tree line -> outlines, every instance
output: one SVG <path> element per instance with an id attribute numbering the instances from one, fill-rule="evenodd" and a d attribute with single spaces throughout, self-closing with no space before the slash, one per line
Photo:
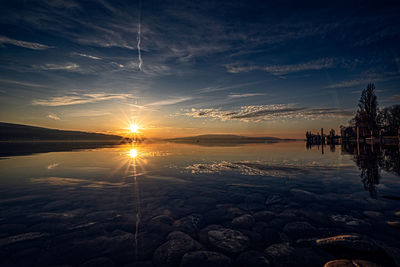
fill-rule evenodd
<path id="1" fill-rule="evenodd" d="M 358 104 L 358 109 L 355 115 L 349 122 L 350 126 L 355 128 L 359 127 L 360 132 L 360 136 L 372 136 L 376 137 L 381 135 L 390 136 L 398 136 L 399 132 L 400 122 L 400 105 L 398 104 L 387 107 L 380 109 L 378 105 L 377 97 L 375 93 L 375 85 L 372 83 L 368 84 L 366 89 L 363 90 Z"/>

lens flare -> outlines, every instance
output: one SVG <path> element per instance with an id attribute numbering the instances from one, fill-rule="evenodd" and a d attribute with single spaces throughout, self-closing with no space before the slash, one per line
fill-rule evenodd
<path id="1" fill-rule="evenodd" d="M 137 133 L 139 129 L 139 126 L 136 124 L 131 124 L 129 128 L 132 133 Z"/>
<path id="2" fill-rule="evenodd" d="M 138 156 L 138 152 L 136 148 L 132 148 L 129 152 L 130 153 L 128 153 L 131 158 L 136 158 Z"/>

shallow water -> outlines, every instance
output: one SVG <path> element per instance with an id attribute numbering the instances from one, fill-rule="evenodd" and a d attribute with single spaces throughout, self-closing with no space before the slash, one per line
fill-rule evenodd
<path id="1" fill-rule="evenodd" d="M 159 257 L 159 253 L 171 237 L 167 237 L 170 232 L 177 230 L 187 233 L 202 246 L 191 250 L 217 251 L 239 265 L 246 265 L 246 257 L 240 255 L 249 250 L 262 252 L 273 244 L 284 243 L 299 251 L 311 249 L 309 260 L 320 266 L 317 262 L 352 257 L 352 248 L 329 249 L 316 247 L 313 240 L 337 235 L 354 233 L 383 244 L 384 248 L 373 257 L 362 251 L 354 257 L 390 266 L 395 264 L 400 237 L 400 230 L 387 222 L 400 220 L 395 213 L 400 210 L 399 147 L 386 149 L 367 146 L 357 151 L 352 147 L 313 147 L 308 150 L 303 142 L 283 142 L 270 144 L 251 144 L 232 146 L 203 146 L 168 143 L 142 143 L 134 146 L 122 145 L 113 147 L 56 152 L 9 157 L 0 159 L 0 266 L 98 265 L 139 266 L 179 266 L 182 256 L 189 251 L 177 252 L 173 259 Z M 236 251 L 229 251 L 206 238 L 210 224 L 238 231 L 250 241 Z M 273 266 L 312 266 L 294 254 L 281 258 L 268 254 L 266 258 Z M 234 220 L 245 214 L 251 215 L 251 221 Z M 261 215 L 263 211 L 269 211 L 267 218 Z"/>

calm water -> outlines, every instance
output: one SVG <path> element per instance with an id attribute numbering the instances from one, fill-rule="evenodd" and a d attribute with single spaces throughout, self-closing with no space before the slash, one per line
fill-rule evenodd
<path id="1" fill-rule="evenodd" d="M 199 250 L 216 251 L 221 259 L 219 265 L 230 264 L 247 265 L 254 258 L 243 252 L 250 251 L 261 253 L 273 244 L 284 244 L 287 249 L 277 246 L 284 256 L 271 253 L 263 254 L 272 266 L 319 266 L 330 259 L 355 257 L 390 266 L 395 264 L 400 237 L 396 214 L 400 209 L 399 147 L 384 149 L 370 146 L 359 148 L 338 146 L 334 149 L 317 147 L 307 148 L 303 141 L 269 144 L 252 144 L 233 146 L 202 146 L 166 143 L 142 144 L 135 146 L 124 145 L 112 147 L 5 157 L 0 160 L 0 266 L 50 266 L 54 265 L 89 266 L 190 266 L 191 258 L 186 253 Z M 355 255 L 352 245 L 332 249 L 315 245 L 315 239 L 354 233 L 375 242 L 379 248 L 371 254 L 361 248 Z M 192 243 L 181 246 L 171 244 L 172 237 L 167 235 L 176 229 L 192 237 L 180 236 L 180 241 L 188 237 Z M 217 236 L 227 229 L 233 229 L 233 237 Z M 237 231 L 244 236 L 245 241 L 237 240 Z M 288 246 L 293 250 L 286 254 Z"/>

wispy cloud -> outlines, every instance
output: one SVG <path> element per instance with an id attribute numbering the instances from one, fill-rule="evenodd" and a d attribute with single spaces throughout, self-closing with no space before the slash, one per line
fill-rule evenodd
<path id="1" fill-rule="evenodd" d="M 159 101 L 147 104 L 146 106 L 156 106 L 171 105 L 176 104 L 187 101 L 193 99 L 192 97 L 181 97 L 179 98 L 173 98 Z"/>
<path id="2" fill-rule="evenodd" d="M 228 97 L 231 98 L 244 98 L 248 97 L 261 96 L 266 94 L 262 93 L 245 93 L 243 94 L 229 94 Z"/>
<path id="3" fill-rule="evenodd" d="M 32 102 L 33 105 L 48 106 L 63 106 L 81 104 L 92 103 L 116 99 L 125 100 L 123 99 L 133 98 L 132 94 L 118 94 L 96 93 L 84 94 L 80 95 L 75 93 L 69 95 L 52 97 L 47 99 L 34 99 Z"/>
<path id="4" fill-rule="evenodd" d="M 79 69 L 79 65 L 75 63 L 67 63 L 63 64 L 45 64 L 41 66 L 38 66 L 39 69 L 46 70 L 59 70 L 74 71 L 78 71 Z"/>
<path id="5" fill-rule="evenodd" d="M 60 120 L 60 119 L 57 115 L 53 114 L 50 114 L 46 116 L 47 118 L 55 120 Z"/>
<path id="6" fill-rule="evenodd" d="M 23 86 L 34 87 L 45 87 L 45 86 L 40 84 L 32 83 L 27 82 L 19 81 L 4 79 L 0 79 L 0 83 L 6 83 L 19 85 Z"/>
<path id="7" fill-rule="evenodd" d="M 21 47 L 36 50 L 43 50 L 51 48 L 53 48 L 54 47 L 50 46 L 34 42 L 23 41 L 9 38 L 4 36 L 0 36 L 0 45 L 3 44 L 10 44 Z"/>
<path id="8" fill-rule="evenodd" d="M 225 66 L 228 72 L 233 73 L 237 73 L 255 71 L 255 70 L 264 71 L 271 73 L 275 75 L 281 75 L 298 72 L 302 71 L 326 69 L 334 67 L 334 60 L 327 58 L 325 59 L 320 59 L 304 63 L 285 65 L 269 65 L 263 66 L 255 65 L 251 65 L 229 64 Z"/>
<path id="9" fill-rule="evenodd" d="M 272 105 L 257 105 L 243 106 L 236 110 L 223 110 L 219 108 L 192 109 L 183 113 L 183 115 L 198 118 L 204 118 L 215 119 L 224 121 L 231 120 L 254 121 L 282 119 L 292 119 L 299 118 L 316 119 L 326 117 L 347 117 L 352 115 L 354 111 L 335 108 L 305 107 L 299 107 L 293 104 L 274 104 Z"/>
<path id="10" fill-rule="evenodd" d="M 89 58 L 95 60 L 99 60 L 102 58 L 95 56 L 83 53 L 74 53 L 76 52 L 70 54 L 73 55 Z"/>

